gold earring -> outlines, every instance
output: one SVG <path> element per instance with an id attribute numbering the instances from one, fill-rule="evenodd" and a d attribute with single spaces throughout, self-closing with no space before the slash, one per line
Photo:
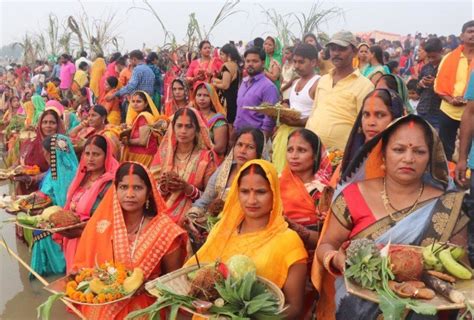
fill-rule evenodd
<path id="1" fill-rule="evenodd" d="M 148 198 L 145 204 L 145 209 L 148 210 L 150 205 L 150 202 Z"/>
<path id="2" fill-rule="evenodd" d="M 386 171 L 385 159 L 383 159 L 383 163 L 380 167 L 382 171 Z"/>

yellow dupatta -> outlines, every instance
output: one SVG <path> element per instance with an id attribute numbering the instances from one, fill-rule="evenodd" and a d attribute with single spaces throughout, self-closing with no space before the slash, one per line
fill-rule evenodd
<path id="1" fill-rule="evenodd" d="M 290 267 L 297 262 L 305 262 L 307 255 L 303 242 L 295 232 L 289 229 L 283 215 L 283 210 L 277 173 L 273 165 L 265 160 L 256 159 L 247 162 L 240 170 L 233 182 L 222 213 L 222 219 L 211 231 L 205 243 L 196 254 L 201 262 L 211 263 L 219 259 L 224 262 L 236 254 L 245 254 L 255 262 L 257 269 L 257 274 L 275 283 L 278 287 L 282 288 L 286 281 Z M 245 234 L 238 234 L 237 230 L 244 218 L 244 213 L 240 205 L 238 180 L 242 172 L 254 163 L 263 169 L 270 184 L 273 195 L 273 205 L 268 224 L 264 230 Z M 194 265 L 196 260 L 193 256 L 185 265 Z"/>
<path id="2" fill-rule="evenodd" d="M 137 113 L 130 104 L 130 106 L 129 106 L 126 117 L 126 124 L 130 126 L 132 126 L 135 121 L 135 120 L 139 118 L 139 116 L 144 116 L 147 121 L 148 124 L 152 124 L 159 120 L 161 116 L 155 104 L 149 94 L 143 91 L 135 91 L 132 96 L 136 93 L 139 92 L 143 93 L 146 96 L 147 102 L 152 112 L 151 113 L 147 112 L 143 112 Z"/>

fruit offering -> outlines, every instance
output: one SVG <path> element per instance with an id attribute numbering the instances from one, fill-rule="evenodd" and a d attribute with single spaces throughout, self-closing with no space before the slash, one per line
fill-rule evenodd
<path id="1" fill-rule="evenodd" d="M 19 206 L 22 210 L 26 211 L 30 210 L 41 209 L 45 208 L 51 205 L 52 201 L 50 197 L 43 193 L 38 191 L 38 192 L 33 193 L 28 196 L 20 201 Z"/>
<path id="2" fill-rule="evenodd" d="M 447 243 L 434 243 L 423 248 L 422 252 L 424 264 L 424 268 L 427 270 L 433 270 L 437 272 L 431 272 L 432 275 L 442 280 L 450 282 L 454 282 L 452 278 L 449 275 L 453 276 L 455 279 L 468 280 L 472 278 L 472 272 L 459 261 L 467 254 L 464 248 Z"/>
<path id="3" fill-rule="evenodd" d="M 83 303 L 96 304 L 102 304 L 115 301 L 133 293 L 142 285 L 144 278 L 143 272 L 140 268 L 136 268 L 132 271 L 126 269 L 122 264 L 107 262 L 95 268 L 83 268 L 76 274 L 71 275 L 70 279 L 66 285 L 66 295 L 72 300 Z"/>
<path id="4" fill-rule="evenodd" d="M 40 229 L 46 229 L 59 228 L 71 226 L 75 225 L 81 222 L 78 216 L 71 211 L 65 210 L 58 206 L 52 206 L 45 209 L 40 215 L 32 216 L 25 213 L 21 212 L 17 214 L 17 220 L 20 224 L 29 226 L 34 227 Z"/>

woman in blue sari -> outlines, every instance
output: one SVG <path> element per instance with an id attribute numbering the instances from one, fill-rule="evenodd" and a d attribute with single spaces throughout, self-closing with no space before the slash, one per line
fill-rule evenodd
<path id="1" fill-rule="evenodd" d="M 324 266 L 325 271 L 334 278 L 332 290 L 334 294 L 332 300 L 319 301 L 319 308 L 327 309 L 317 314 L 332 314 L 330 319 L 345 319 L 376 319 L 380 312 L 378 305 L 347 294 L 342 275 L 345 263 L 345 254 L 341 247 L 344 241 L 361 238 L 373 239 L 376 243 L 383 244 L 389 243 L 424 246 L 437 241 L 448 241 L 466 246 L 466 226 L 469 219 L 460 210 L 465 193 L 453 191 L 453 184 L 448 175 L 448 168 L 442 145 L 434 129 L 420 117 L 410 114 L 395 121 L 384 131 L 365 144 L 343 173 L 331 207 L 332 214 L 326 226 L 316 252 L 319 265 Z M 325 278 L 319 292 L 332 292 Z M 313 265 L 312 279 L 316 283 L 321 282 L 316 271 Z M 420 315 L 415 319 L 423 319 Z"/>
<path id="2" fill-rule="evenodd" d="M 52 205 L 64 207 L 66 201 L 68 188 L 75 176 L 78 166 L 78 161 L 71 142 L 68 137 L 60 134 L 56 134 L 46 138 L 43 142 L 45 157 L 48 160 L 50 167 L 41 183 L 40 191 L 38 193 L 39 197 L 46 195 L 52 199 Z M 65 272 L 66 265 L 63 253 L 59 244 L 54 241 L 50 232 L 44 231 L 34 231 L 33 236 L 31 266 L 35 271 L 41 275 L 61 274 Z"/>

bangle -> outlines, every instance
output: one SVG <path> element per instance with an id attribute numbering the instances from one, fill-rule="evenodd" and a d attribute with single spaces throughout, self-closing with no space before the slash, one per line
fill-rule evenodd
<path id="1" fill-rule="evenodd" d="M 165 185 L 160 184 L 158 188 L 159 191 L 162 195 L 170 193 L 169 192 L 169 190 L 166 190 L 168 189 L 163 186 Z"/>
<path id="2" fill-rule="evenodd" d="M 200 197 L 200 192 L 198 188 L 193 185 L 191 185 L 192 189 L 192 192 L 190 194 L 186 194 L 186 192 L 185 191 L 184 195 L 192 200 L 194 200 Z"/>
<path id="3" fill-rule="evenodd" d="M 333 251 L 329 251 L 325 253 L 323 261 L 323 265 L 327 272 L 331 275 L 335 277 L 342 275 L 342 273 L 338 270 L 337 270 L 331 265 L 334 258 L 337 255 L 338 251 L 334 250 Z"/>

